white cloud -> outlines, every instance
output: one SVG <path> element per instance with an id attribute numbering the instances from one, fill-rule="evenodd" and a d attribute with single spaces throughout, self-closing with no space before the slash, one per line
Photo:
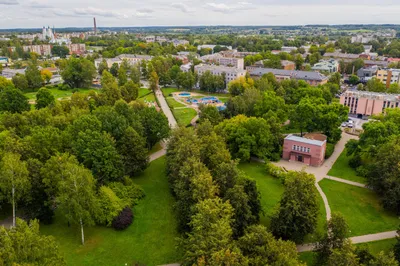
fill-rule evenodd
<path id="1" fill-rule="evenodd" d="M 19 4 L 17 0 L 0 0 L 0 5 L 17 5 Z"/>
<path id="2" fill-rule="evenodd" d="M 171 6 L 175 8 L 180 10 L 185 13 L 193 13 L 195 10 L 191 8 L 186 4 L 181 2 L 177 3 L 172 3 Z"/>
<path id="3" fill-rule="evenodd" d="M 32 8 L 52 8 L 54 7 L 42 1 L 30 1 L 27 6 L 31 7 Z"/>
<path id="4" fill-rule="evenodd" d="M 109 17 L 124 18 L 128 18 L 128 15 L 124 14 L 111 10 L 96 8 L 92 7 L 89 7 L 85 8 L 75 8 L 74 10 L 74 14 L 81 16 L 98 16 Z"/>

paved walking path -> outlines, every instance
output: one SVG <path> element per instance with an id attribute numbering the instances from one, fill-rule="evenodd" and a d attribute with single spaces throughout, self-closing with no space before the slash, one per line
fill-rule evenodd
<path id="1" fill-rule="evenodd" d="M 374 234 L 371 234 L 360 236 L 351 237 L 349 238 L 353 244 L 363 243 L 376 241 L 394 238 L 397 236 L 397 231 L 389 231 L 387 232 L 378 233 Z M 311 244 L 298 245 L 297 248 L 298 252 L 303 252 L 310 251 L 314 250 L 315 244 L 316 243 L 309 243 Z"/>
<path id="2" fill-rule="evenodd" d="M 149 162 L 151 162 L 165 155 L 166 155 L 166 144 L 163 140 L 161 143 L 162 149 L 156 152 L 152 153 L 149 157 Z"/>
<path id="3" fill-rule="evenodd" d="M 344 179 L 331 176 L 328 176 L 328 174 L 325 178 L 333 180 L 339 182 L 345 183 L 351 185 L 360 187 L 364 188 L 368 188 L 367 185 L 360 183 Z"/>
<path id="4" fill-rule="evenodd" d="M 178 127 L 176 120 L 171 111 L 166 101 L 164 96 L 163 96 L 162 92 L 159 87 L 159 89 L 155 92 L 155 96 L 157 97 L 161 109 L 167 118 L 169 122 L 170 127 L 173 129 L 177 127 Z"/>

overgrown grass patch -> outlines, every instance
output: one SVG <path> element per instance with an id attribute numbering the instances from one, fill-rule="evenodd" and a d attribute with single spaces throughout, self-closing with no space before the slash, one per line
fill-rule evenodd
<path id="1" fill-rule="evenodd" d="M 197 113 L 194 109 L 190 108 L 183 108 L 181 109 L 173 109 L 171 110 L 179 126 L 186 126 L 190 125 L 191 120 L 197 115 Z"/>

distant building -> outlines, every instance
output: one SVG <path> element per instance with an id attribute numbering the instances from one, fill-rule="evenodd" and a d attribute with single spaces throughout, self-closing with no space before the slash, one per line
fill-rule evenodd
<path id="1" fill-rule="evenodd" d="M 230 81 L 231 81 L 235 80 L 241 77 L 245 77 L 246 73 L 246 71 L 245 70 L 233 67 L 211 65 L 199 64 L 201 65 L 196 65 L 194 68 L 196 73 L 200 76 L 206 72 L 209 71 L 214 75 L 221 75 L 225 72 L 225 79 L 227 86 Z"/>
<path id="2" fill-rule="evenodd" d="M 244 60 L 243 58 L 231 57 L 225 57 L 222 55 L 218 53 L 214 54 L 208 55 L 206 55 L 200 58 L 205 62 L 210 63 L 220 64 L 218 65 L 233 67 L 240 69 L 244 69 Z"/>
<path id="3" fill-rule="evenodd" d="M 80 55 L 85 53 L 86 52 L 86 48 L 85 44 L 84 44 L 78 43 L 80 44 L 71 44 L 66 46 L 69 48 L 70 54 L 75 54 Z"/>
<path id="4" fill-rule="evenodd" d="M 295 70 L 296 66 L 294 62 L 286 60 L 281 60 L 281 69 L 288 70 Z M 260 67 L 263 68 L 264 66 L 264 60 L 261 60 L 256 62 L 250 67 L 254 67 L 258 68 Z"/>
<path id="5" fill-rule="evenodd" d="M 281 52 L 291 53 L 292 51 L 296 51 L 298 48 L 297 47 L 289 46 L 284 46 L 281 48 Z"/>
<path id="6" fill-rule="evenodd" d="M 367 54 L 369 54 L 371 51 L 373 47 L 371 46 L 373 45 L 363 45 L 364 49 L 364 52 Z"/>
<path id="7" fill-rule="evenodd" d="M 138 64 L 143 60 L 148 61 L 152 59 L 152 56 L 146 55 L 125 54 L 124 54 L 122 54 L 114 58 L 99 58 L 94 61 L 96 69 L 97 68 L 98 68 L 103 59 L 106 60 L 107 64 L 109 68 L 115 63 L 117 63 L 119 66 L 125 60 L 132 66 Z"/>
<path id="8" fill-rule="evenodd" d="M 326 84 L 329 78 L 320 73 L 315 71 L 307 71 L 289 70 L 277 69 L 267 68 L 263 68 L 247 67 L 246 69 L 252 78 L 259 78 L 265 74 L 272 73 L 278 81 L 281 81 L 287 79 L 303 80 L 310 84 L 314 86 Z"/>
<path id="9" fill-rule="evenodd" d="M 389 88 L 391 84 L 395 83 L 400 84 L 400 69 L 380 69 L 379 71 L 378 69 L 376 76 L 381 82 L 385 84 L 386 88 Z"/>
<path id="10" fill-rule="evenodd" d="M 326 136 L 319 134 L 307 134 L 303 137 L 298 136 L 291 134 L 284 139 L 283 149 L 283 153 L 282 158 L 285 160 L 301 162 L 307 165 L 314 166 L 319 166 L 323 164 L 325 155 L 326 147 Z"/>
<path id="11" fill-rule="evenodd" d="M 17 73 L 21 74 L 25 74 L 25 69 L 18 69 L 4 68 L 1 74 L 0 75 L 1 76 L 2 76 L 8 79 L 12 79 L 12 77 L 14 77 Z"/>
<path id="12" fill-rule="evenodd" d="M 339 53 L 341 52 L 328 52 L 323 55 L 324 58 L 328 58 L 345 59 L 350 59 L 354 60 L 359 58 L 359 54 Z"/>
<path id="13" fill-rule="evenodd" d="M 393 63 L 397 63 L 400 62 L 400 58 L 389 58 L 386 60 L 390 63 L 395 62 Z"/>
<path id="14" fill-rule="evenodd" d="M 190 71 L 191 69 L 192 63 L 188 63 L 186 64 L 182 64 L 180 67 L 180 68 L 182 72 L 186 72 L 186 73 Z"/>
<path id="15" fill-rule="evenodd" d="M 51 54 L 51 45 L 45 44 L 41 44 L 43 45 L 27 45 L 23 46 L 23 51 L 26 52 L 33 52 L 38 54 L 42 56 L 50 56 Z"/>
<path id="16" fill-rule="evenodd" d="M 189 45 L 189 41 L 186 40 L 174 39 L 170 41 L 175 47 L 179 46 L 180 45 L 184 46 Z"/>
<path id="17" fill-rule="evenodd" d="M 367 81 L 373 77 L 375 77 L 379 68 L 375 65 L 376 66 L 366 67 L 362 68 L 357 71 L 357 75 L 360 79 L 362 81 Z"/>
<path id="18" fill-rule="evenodd" d="M 383 113 L 386 108 L 398 108 L 400 101 L 400 94 L 390 94 L 373 92 L 363 91 L 347 91 L 341 95 L 340 99 L 340 103 L 345 106 L 349 106 L 349 113 L 354 114 L 360 117 L 364 116 L 368 116 L 375 115 Z"/>
<path id="19" fill-rule="evenodd" d="M 214 53 L 214 48 L 218 45 L 200 45 L 196 48 L 199 50 L 204 49 L 211 49 Z M 228 50 L 232 50 L 232 46 L 219 45 L 219 46 L 224 47 L 226 47 Z"/>
<path id="20" fill-rule="evenodd" d="M 354 36 L 351 38 L 351 42 L 354 43 L 360 43 L 365 44 L 370 42 L 370 41 L 374 40 L 374 38 L 370 36 L 356 35 L 358 36 Z"/>
<path id="21" fill-rule="evenodd" d="M 156 37 L 152 35 L 148 36 L 147 36 L 143 39 L 145 39 L 146 43 L 154 43 L 156 41 Z"/>
<path id="22" fill-rule="evenodd" d="M 322 60 L 314 65 L 312 68 L 312 70 L 321 71 L 332 73 L 340 71 L 339 70 L 339 64 L 336 60 L 332 59 L 328 59 L 330 60 Z"/>

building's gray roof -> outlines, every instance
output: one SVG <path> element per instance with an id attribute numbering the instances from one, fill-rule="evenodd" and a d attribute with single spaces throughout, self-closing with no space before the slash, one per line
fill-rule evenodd
<path id="1" fill-rule="evenodd" d="M 268 73 L 271 73 L 275 75 L 282 76 L 287 76 L 294 79 L 307 80 L 314 80 L 323 81 L 328 79 L 329 78 L 315 71 L 309 71 L 287 70 L 280 69 L 266 68 L 256 68 L 254 69 L 248 70 L 249 74 L 253 76 L 261 76 Z"/>
<path id="2" fill-rule="evenodd" d="M 195 70 L 202 70 L 206 71 L 208 70 L 212 71 L 213 70 L 217 70 L 222 72 L 233 73 L 241 73 L 245 72 L 245 70 L 236 68 L 234 67 L 230 67 L 222 65 L 209 65 L 201 64 L 195 66 Z"/>
<path id="3" fill-rule="evenodd" d="M 152 59 L 152 56 L 147 55 L 143 55 L 129 54 L 122 54 L 116 57 L 119 58 L 137 58 L 141 59 L 150 60 Z"/>
<path id="4" fill-rule="evenodd" d="M 359 58 L 359 55 L 357 54 L 352 54 L 336 52 L 331 52 L 333 53 L 328 52 L 323 55 L 325 57 L 343 58 L 346 58 L 355 59 Z"/>
<path id="5" fill-rule="evenodd" d="M 400 94 L 392 94 L 375 92 L 363 91 L 347 91 L 342 95 L 345 97 L 364 98 L 370 99 L 387 101 L 394 102 L 400 102 Z"/>
<path id="6" fill-rule="evenodd" d="M 326 141 L 322 141 L 310 139 L 305 138 L 297 136 L 290 134 L 285 139 L 302 143 L 318 146 L 323 146 Z"/>

